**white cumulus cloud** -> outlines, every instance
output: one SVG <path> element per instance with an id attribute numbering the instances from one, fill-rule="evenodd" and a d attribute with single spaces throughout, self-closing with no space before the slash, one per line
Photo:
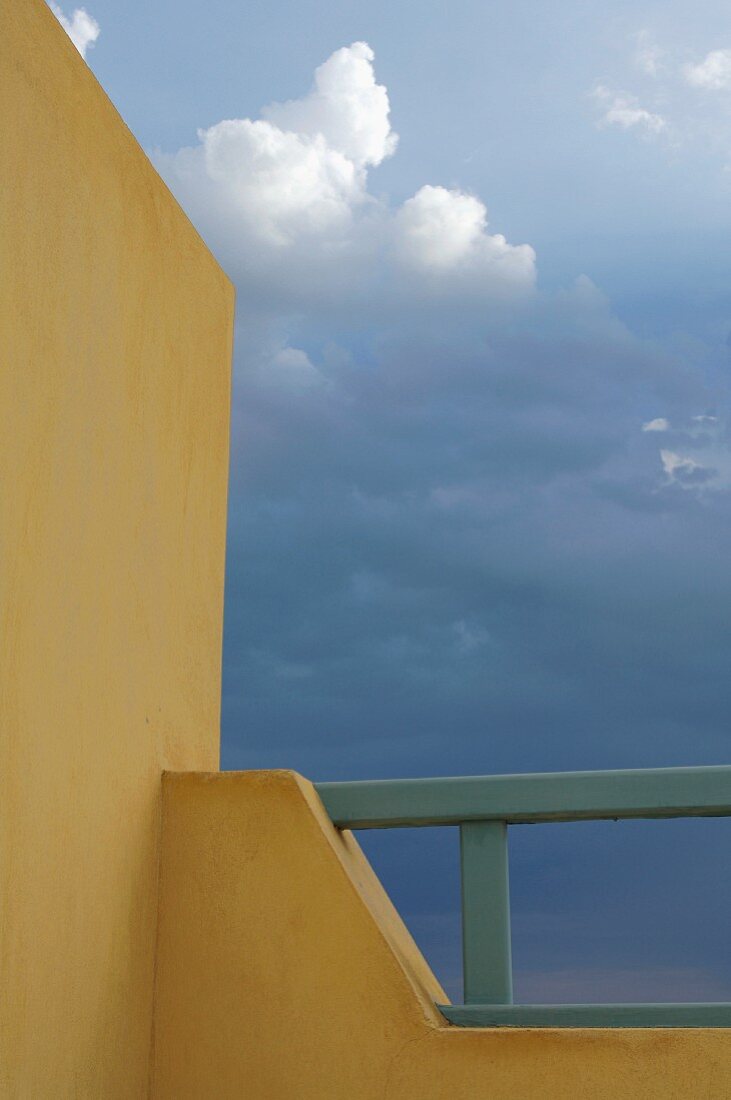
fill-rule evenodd
<path id="1" fill-rule="evenodd" d="M 349 222 L 353 207 L 363 200 L 364 178 L 354 163 L 328 144 L 320 133 L 310 136 L 283 130 L 268 121 L 243 119 L 226 120 L 199 132 L 200 147 L 179 153 L 176 166 L 180 175 L 191 173 L 210 182 L 211 198 L 216 193 L 248 227 L 252 234 L 264 237 L 275 245 L 286 245 L 299 235 L 328 233 L 342 228 Z"/>
<path id="2" fill-rule="evenodd" d="M 495 273 L 507 281 L 525 282 L 533 277 L 535 251 L 528 245 L 512 246 L 500 235 L 487 234 L 487 213 L 484 204 L 472 195 L 438 186 L 425 185 L 402 205 L 396 215 L 396 250 L 403 262 L 421 270 L 439 273 L 463 266 L 475 273 Z"/>
<path id="3" fill-rule="evenodd" d="M 395 151 L 398 139 L 390 127 L 388 94 L 385 87 L 376 83 L 373 67 L 374 53 L 365 42 L 356 42 L 349 47 L 339 49 L 315 71 L 314 89 L 303 98 L 269 106 L 262 111 L 262 116 L 282 130 L 312 137 L 321 136 L 330 148 L 341 153 L 357 166 L 378 165 Z"/>
<path id="4" fill-rule="evenodd" d="M 702 61 L 696 64 L 689 63 L 683 66 L 682 72 L 685 79 L 691 86 L 712 90 L 726 90 L 731 89 L 731 48 L 711 50 Z"/>
<path id="5" fill-rule="evenodd" d="M 663 432 L 669 430 L 670 426 L 669 421 L 663 417 L 658 417 L 646 422 L 642 426 L 642 432 Z"/>
<path id="6" fill-rule="evenodd" d="M 50 0 L 50 8 L 67 33 L 82 57 L 86 57 L 86 52 L 89 47 L 94 45 L 100 34 L 99 23 L 82 8 L 78 8 L 73 11 L 70 19 L 65 16 L 60 6 L 54 2 Z"/>
<path id="7" fill-rule="evenodd" d="M 286 287 L 289 298 L 340 295 L 348 285 L 384 287 L 393 274 L 400 294 L 408 293 L 408 271 L 417 279 L 430 276 L 433 286 L 450 285 L 462 291 L 470 280 L 478 293 L 532 288 L 535 276 L 535 253 L 529 245 L 511 246 L 502 235 L 488 233 L 485 205 L 477 198 L 455 189 L 426 185 L 397 209 L 368 191 L 368 173 L 396 151 L 397 137 L 391 128 L 388 90 L 375 80 L 373 50 L 364 42 L 337 50 L 316 70 L 313 89 L 301 98 L 264 107 L 259 118 L 226 119 L 198 132 L 199 144 L 172 154 L 154 153 L 154 159 L 176 195 L 234 276 L 268 279 L 269 288 Z"/>

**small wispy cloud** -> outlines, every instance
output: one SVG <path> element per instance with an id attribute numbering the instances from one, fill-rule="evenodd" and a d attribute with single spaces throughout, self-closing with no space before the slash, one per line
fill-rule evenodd
<path id="1" fill-rule="evenodd" d="M 665 479 L 664 485 L 711 492 L 726 491 L 731 487 L 731 454 L 723 424 L 717 416 L 709 414 L 695 414 L 674 427 L 666 417 L 658 417 L 643 423 L 641 429 L 643 433 L 658 433 L 673 432 L 673 449 L 666 446 L 660 449 L 658 453 Z"/>
<path id="2" fill-rule="evenodd" d="M 731 90 L 731 48 L 711 50 L 702 61 L 696 64 L 688 63 L 682 66 L 681 72 L 687 83 L 695 87 L 714 91 Z"/>
<path id="3" fill-rule="evenodd" d="M 484 647 L 490 640 L 489 633 L 480 627 L 461 619 L 452 624 L 456 640 L 456 647 L 459 653 L 464 656 L 472 654 Z"/>
<path id="4" fill-rule="evenodd" d="M 718 472 L 712 468 L 706 467 L 693 458 L 670 450 L 662 449 L 660 455 L 663 468 L 669 483 L 677 483 L 686 487 L 706 482 Z"/>
<path id="5" fill-rule="evenodd" d="M 666 147 L 673 150 L 697 148 L 701 143 L 705 150 L 722 157 L 727 171 L 731 134 L 729 126 L 727 97 L 731 90 L 731 47 L 714 48 L 694 59 L 683 46 L 668 47 L 659 44 L 651 30 L 643 29 L 629 36 L 629 60 L 635 71 L 637 87 L 627 91 L 624 74 L 619 90 L 610 77 L 596 83 L 591 94 L 601 112 L 596 124 L 601 128 L 616 127 L 644 138 L 662 136 Z"/>
<path id="6" fill-rule="evenodd" d="M 100 27 L 97 21 L 82 8 L 74 9 L 70 18 L 66 16 L 60 6 L 51 0 L 49 0 L 49 5 L 53 13 L 63 27 L 83 58 L 85 58 L 87 49 L 94 45 L 100 34 Z"/>
<path id="7" fill-rule="evenodd" d="M 663 432 L 669 430 L 670 426 L 669 421 L 663 417 L 659 417 L 643 423 L 642 428 L 642 432 Z"/>
<path id="8" fill-rule="evenodd" d="M 599 121 L 600 126 L 618 126 L 625 130 L 636 128 L 650 134 L 659 134 L 667 128 L 666 120 L 660 115 L 642 107 L 636 97 L 626 92 L 614 92 L 605 86 L 600 84 L 594 88 L 593 96 L 603 106 L 603 112 Z"/>
<path id="9" fill-rule="evenodd" d="M 648 30 L 644 29 L 635 34 L 636 47 L 635 56 L 635 64 L 645 74 L 652 77 L 657 77 L 666 69 L 666 51 L 657 44 Z"/>

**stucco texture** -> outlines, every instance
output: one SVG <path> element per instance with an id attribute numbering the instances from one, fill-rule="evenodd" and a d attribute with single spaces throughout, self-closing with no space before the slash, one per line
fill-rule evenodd
<path id="1" fill-rule="evenodd" d="M 24 0 L 3 7 L 0 119 L 3 148 L 0 169 L 0 704 L 0 1096 L 25 1100 L 145 1097 L 149 1084 L 161 771 L 218 767 L 221 637 L 233 291 L 231 286 L 159 178 L 43 0 Z"/>
<path id="2" fill-rule="evenodd" d="M 0 939 L 0 1096 L 18 1100 L 600 1100 L 726 1100 L 731 1094 L 730 1031 L 463 1031 L 447 1026 L 433 1005 L 443 994 L 350 834 L 333 829 L 312 786 L 291 772 L 217 773 L 231 339 L 233 291 L 43 1 L 26 0 L 3 8 L 3 63 L 0 67 L 0 256 Z"/>
<path id="3" fill-rule="evenodd" d="M 724 1030 L 667 1029 L 465 1030 L 447 1026 L 432 1004 L 444 997 L 351 835 L 333 829 L 311 785 L 292 772 L 165 776 L 157 980 L 153 1096 L 159 1100 L 295 1100 L 649 1100 L 725 1100 L 731 1093 L 731 1033 Z"/>

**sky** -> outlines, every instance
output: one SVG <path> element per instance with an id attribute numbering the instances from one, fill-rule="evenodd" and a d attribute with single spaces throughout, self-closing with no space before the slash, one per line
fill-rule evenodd
<path id="1" fill-rule="evenodd" d="M 279 0 L 260 3 L 89 0 L 87 10 L 54 9 L 140 142 L 237 287 L 224 665 L 222 762 L 225 768 L 291 767 L 316 780 L 729 763 L 731 532 L 729 225 L 731 190 L 731 23 L 723 3 L 465 0 L 454 2 Z M 519 1000 L 731 1000 L 729 833 L 726 822 L 679 821 L 511 828 L 514 957 Z M 458 844 L 453 829 L 362 835 L 363 845 L 450 994 L 459 996 Z"/>

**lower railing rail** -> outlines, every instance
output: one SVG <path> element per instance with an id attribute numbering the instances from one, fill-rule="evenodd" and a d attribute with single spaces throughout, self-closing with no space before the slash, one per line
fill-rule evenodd
<path id="1" fill-rule="evenodd" d="M 513 824 L 605 819 L 731 816 L 731 766 L 708 767 L 322 783 L 315 786 L 330 818 L 338 829 L 364 829 L 445 825 L 460 826 L 461 856 L 464 1005 L 439 1005 L 444 1016 L 456 1025 L 471 1027 L 731 1027 L 731 1003 L 513 1005 L 507 830 Z"/>

